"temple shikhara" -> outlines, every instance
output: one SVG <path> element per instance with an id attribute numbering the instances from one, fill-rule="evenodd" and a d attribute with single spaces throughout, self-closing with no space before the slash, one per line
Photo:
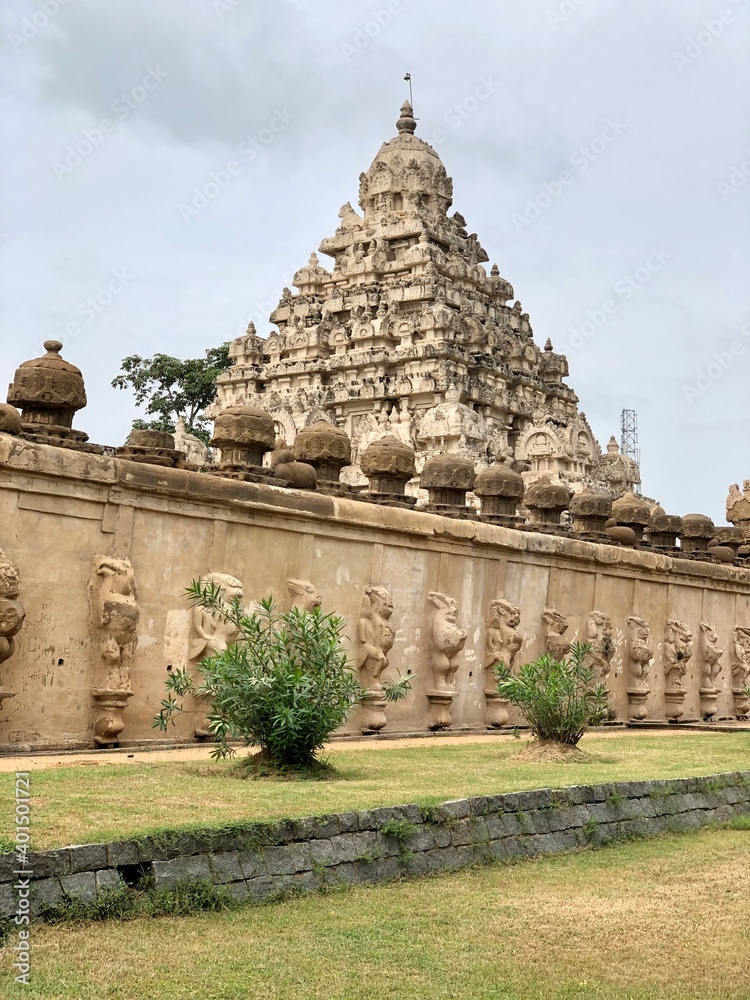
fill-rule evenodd
<path id="1" fill-rule="evenodd" d="M 282 609 L 321 607 L 344 618 L 347 655 L 362 687 L 339 735 L 493 730 L 526 724 L 521 711 L 499 696 L 495 667 L 568 656 L 572 642 L 588 643 L 587 664 L 606 692 L 612 722 L 625 725 L 747 720 L 750 713 L 750 479 L 730 488 L 725 526 L 700 513 L 670 512 L 638 493 L 639 467 L 611 438 L 603 452 L 578 405 L 564 356 L 535 342 L 528 315 L 463 218 L 452 209 L 452 183 L 436 152 L 417 136 L 412 106 L 405 103 L 393 138 L 383 144 L 359 185 L 359 212 L 346 202 L 337 227 L 284 290 L 264 338 L 252 328 L 230 346 L 234 363 L 218 378 L 210 449 L 178 418 L 173 431 L 134 428 L 124 444 L 93 443 L 80 425 L 87 398 L 80 357 L 63 358 L 60 341 L 44 340 L 45 353 L 18 366 L 0 410 L 0 750 L 17 753 L 37 749 L 150 744 L 171 670 L 199 676 L 201 661 L 238 641 L 222 616 L 191 605 L 185 593 L 193 580 L 213 585 L 222 602 L 251 610 L 270 595 Z M 169 736 L 176 740 L 211 739 L 205 702 L 196 696 Z M 411 689 L 404 701 L 387 702 L 385 684 L 408 675 Z"/>
<path id="2" fill-rule="evenodd" d="M 567 359 L 554 351 L 549 338 L 542 350 L 535 343 L 529 317 L 495 263 L 487 270 L 488 255 L 459 212 L 451 214 L 453 183 L 435 150 L 417 136 L 412 106 L 406 101 L 396 124 L 397 135 L 383 144 L 367 172 L 360 175 L 359 214 L 348 201 L 340 210 L 337 231 L 320 243 L 319 252 L 331 261 L 326 269 L 316 253 L 294 276 L 295 293 L 286 287 L 269 321 L 278 328 L 262 340 L 253 326 L 230 347 L 235 364 L 217 379 L 218 398 L 211 415 L 236 405 L 260 405 L 272 414 L 278 435 L 291 447 L 299 431 L 322 418 L 344 431 L 351 440 L 351 465 L 342 470 L 341 480 L 352 485 L 367 485 L 360 463 L 367 446 L 389 434 L 415 450 L 417 475 L 431 456 L 450 452 L 471 459 L 477 472 L 495 461 L 506 461 L 532 482 L 543 474 L 577 492 L 589 486 L 617 498 L 641 480 L 636 462 L 620 454 L 613 438 L 604 456 L 569 385 Z"/>

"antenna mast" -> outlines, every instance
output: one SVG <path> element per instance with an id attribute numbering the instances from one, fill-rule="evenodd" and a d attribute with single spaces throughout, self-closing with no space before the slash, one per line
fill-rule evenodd
<path id="1" fill-rule="evenodd" d="M 411 74 L 407 73 L 403 79 L 409 83 L 409 97 L 410 103 L 413 109 L 413 98 L 412 87 Z"/>
<path id="2" fill-rule="evenodd" d="M 621 453 L 637 462 L 640 467 L 641 451 L 639 444 L 637 414 L 636 410 L 630 409 L 623 409 L 621 413 Z M 639 484 L 634 487 L 636 493 L 641 493 L 641 486 Z"/>

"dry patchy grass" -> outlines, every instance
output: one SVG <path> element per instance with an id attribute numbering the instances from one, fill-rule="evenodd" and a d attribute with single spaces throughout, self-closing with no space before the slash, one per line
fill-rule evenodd
<path id="1" fill-rule="evenodd" d="M 696 733 L 667 736 L 628 732 L 613 738 L 589 735 L 581 742 L 588 758 L 580 762 L 531 762 L 518 759 L 519 742 L 514 739 L 446 746 L 425 739 L 419 746 L 399 747 L 398 742 L 376 749 L 335 748 L 329 758 L 344 780 L 334 782 L 244 781 L 231 776 L 232 763 L 188 762 L 131 762 L 85 769 L 70 767 L 36 770 L 31 773 L 32 841 L 39 850 L 72 843 L 98 842 L 177 826 L 212 825 L 230 821 L 291 817 L 417 801 L 428 804 L 453 798 L 525 789 L 619 780 L 680 777 L 750 768 L 750 737 L 747 733 L 729 734 Z M 0 774 L 0 830 L 12 830 L 12 774 Z"/>
<path id="2" fill-rule="evenodd" d="M 154 1000 L 285 998 L 312 1000 L 421 1000 L 512 998 L 516 1000 L 694 1000 L 739 1000 L 750 996 L 750 966 L 747 960 L 750 923 L 745 883 L 750 864 L 750 836 L 742 830 L 708 830 L 595 850 L 483 868 L 387 886 L 355 889 L 220 914 L 75 927 L 47 927 L 34 929 L 32 989 L 18 988 L 25 996 L 82 1000 Z"/>

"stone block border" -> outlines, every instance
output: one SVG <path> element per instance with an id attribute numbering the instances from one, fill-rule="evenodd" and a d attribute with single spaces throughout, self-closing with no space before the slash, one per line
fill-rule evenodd
<path id="1" fill-rule="evenodd" d="M 236 900 L 262 902 L 296 891 L 310 892 L 341 884 L 373 884 L 435 872 L 455 871 L 478 863 L 557 853 L 613 840 L 690 830 L 750 813 L 750 770 L 695 778 L 623 782 L 515 792 L 450 801 L 428 808 L 413 804 L 267 823 L 239 823 L 193 831 L 178 831 L 111 843 L 75 846 L 28 854 L 30 913 L 42 919 L 45 910 L 74 898 L 89 903 L 105 891 L 139 884 L 169 889 L 186 880 L 203 879 L 224 887 Z M 18 867 L 15 855 L 0 855 L 0 917 L 12 917 L 18 909 Z"/>

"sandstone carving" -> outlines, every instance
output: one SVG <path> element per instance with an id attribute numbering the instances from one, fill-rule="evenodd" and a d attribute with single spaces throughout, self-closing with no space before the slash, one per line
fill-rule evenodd
<path id="1" fill-rule="evenodd" d="M 612 507 L 612 500 L 606 495 L 585 491 L 574 495 L 570 503 L 570 511 L 573 521 L 573 529 L 583 534 L 604 535 L 606 521 L 611 517 Z"/>
<path id="2" fill-rule="evenodd" d="M 422 472 L 421 483 L 422 487 L 428 490 L 430 505 L 440 507 L 464 507 L 466 503 L 466 493 L 473 488 L 475 479 L 473 463 L 469 460 L 460 456 L 445 453 L 429 459 L 425 464 Z"/>
<path id="3" fill-rule="evenodd" d="M 726 519 L 742 532 L 743 537 L 746 541 L 750 540 L 750 480 L 744 480 L 742 492 L 737 484 L 732 484 L 729 488 L 729 495 L 726 502 Z"/>
<path id="4" fill-rule="evenodd" d="M 433 686 L 427 693 L 429 703 L 428 716 L 428 727 L 433 730 L 449 727 L 452 721 L 451 706 L 456 691 L 454 681 L 458 666 L 458 656 L 465 644 L 468 633 L 456 623 L 458 607 L 456 600 L 445 594 L 437 592 L 429 592 L 428 599 L 433 607 L 429 615 L 428 638 L 428 662 Z"/>
<path id="5" fill-rule="evenodd" d="M 732 689 L 735 715 L 739 718 L 746 718 L 750 712 L 750 695 L 748 691 L 748 683 L 750 676 L 750 628 L 737 626 L 733 632 Z"/>
<path id="6" fill-rule="evenodd" d="M 671 553 L 676 547 L 677 540 L 683 532 L 683 522 L 681 517 L 677 516 L 667 515 L 662 507 L 658 505 L 651 512 L 648 528 L 648 540 L 653 547 L 666 550 Z"/>
<path id="7" fill-rule="evenodd" d="M 702 621 L 699 626 L 700 670 L 700 686 L 699 686 L 701 713 L 704 718 L 709 718 L 716 714 L 719 689 L 716 683 L 716 679 L 721 670 L 720 660 L 723 654 L 724 650 L 718 646 L 718 638 L 715 628 L 709 624 Z"/>
<path id="8" fill-rule="evenodd" d="M 627 493 L 612 503 L 612 516 L 616 522 L 617 526 L 629 528 L 634 532 L 636 541 L 640 543 L 643 539 L 644 529 L 650 524 L 651 512 L 648 503 L 641 497 L 633 493 Z"/>
<path id="9" fill-rule="evenodd" d="M 692 632 L 684 623 L 674 619 L 666 619 L 663 650 L 664 662 L 666 717 L 675 720 L 683 715 L 683 705 L 686 691 L 681 682 L 693 653 Z"/>
<path id="10" fill-rule="evenodd" d="M 86 396 L 83 379 L 79 369 L 61 358 L 62 343 L 55 340 L 44 341 L 45 356 L 22 363 L 17 370 L 8 391 L 8 402 L 22 410 L 21 417 L 23 430 L 28 434 L 56 445 L 78 445 L 88 440 L 87 435 L 72 428 L 73 418 L 76 412 L 86 406 Z"/>
<path id="11" fill-rule="evenodd" d="M 393 603 L 390 593 L 383 586 L 368 586 L 363 594 L 357 632 L 358 643 L 356 663 L 360 673 L 360 681 L 365 691 L 362 701 L 363 719 L 362 728 L 364 732 L 380 731 L 386 724 L 385 707 L 381 677 L 388 665 L 388 656 L 395 639 L 395 631 L 390 621 L 393 611 Z"/>
<path id="12" fill-rule="evenodd" d="M 15 651 L 15 639 L 23 624 L 25 617 L 25 610 L 19 598 L 21 585 L 18 568 L 0 548 L 0 664 L 9 659 Z M 0 707 L 5 698 L 14 696 L 14 692 L 0 690 Z"/>
<path id="13" fill-rule="evenodd" d="M 369 444 L 361 458 L 361 470 L 368 479 L 370 492 L 374 494 L 403 496 L 405 492 L 405 484 L 414 477 L 416 471 L 414 450 L 393 435 L 387 435 Z"/>
<path id="14" fill-rule="evenodd" d="M 126 558 L 97 554 L 94 558 L 89 584 L 89 599 L 92 622 L 97 632 L 102 663 L 101 672 L 102 682 L 90 690 L 96 704 L 94 739 L 99 746 L 116 745 L 124 726 L 123 713 L 132 694 L 130 666 L 134 656 L 138 639 L 137 631 L 140 613 L 135 575 L 130 561 Z"/>
<path id="15" fill-rule="evenodd" d="M 524 504 L 528 508 L 530 523 L 546 526 L 558 526 L 561 522 L 561 515 L 570 505 L 572 493 L 567 487 L 558 483 L 551 483 L 548 476 L 544 476 L 527 489 L 524 499 Z"/>
<path id="16" fill-rule="evenodd" d="M 585 629 L 585 642 L 591 647 L 586 664 L 592 671 L 595 684 L 601 684 L 606 691 L 611 667 L 611 661 L 615 651 L 615 647 L 612 637 L 612 623 L 610 617 L 597 610 L 588 613 Z"/>
<path id="17" fill-rule="evenodd" d="M 715 528 L 713 521 L 705 515 L 697 514 L 689 514 L 682 517 L 683 525 L 681 540 L 681 547 L 684 553 L 699 555 L 707 554 L 709 542 L 714 538 Z"/>
<path id="18" fill-rule="evenodd" d="M 649 626 L 641 617 L 631 615 L 628 619 L 628 666 L 630 678 L 630 683 L 627 689 L 629 704 L 629 718 L 638 721 L 645 719 L 648 715 L 647 700 L 650 689 L 648 682 L 648 677 L 654 653 L 649 643 Z"/>
<path id="19" fill-rule="evenodd" d="M 116 449 L 116 454 L 120 457 L 131 461 L 167 467 L 173 467 L 182 457 L 181 453 L 176 449 L 173 435 L 164 431 L 149 429 L 132 429 L 129 435 L 126 444 Z"/>
<path id="20" fill-rule="evenodd" d="M 487 629 L 485 661 L 485 695 L 487 707 L 486 724 L 488 728 L 501 728 L 508 720 L 508 703 L 497 690 L 498 679 L 494 668 L 501 664 L 512 670 L 516 656 L 524 640 L 517 630 L 520 622 L 520 609 L 506 600 L 498 599 L 491 602 L 489 620 Z"/>
<path id="21" fill-rule="evenodd" d="M 231 622 L 225 620 L 219 615 L 200 606 L 193 608 L 188 656 L 194 671 L 200 661 L 223 652 L 241 636 L 238 628 Z M 200 584 L 204 587 L 210 583 L 219 590 L 219 597 L 228 609 L 235 598 L 241 602 L 243 596 L 243 586 L 240 580 L 228 574 L 213 572 L 201 577 Z M 197 737 L 204 738 L 210 736 L 209 723 L 210 708 L 206 694 L 194 697 L 194 709 L 195 713 L 194 732 Z M 195 681 L 199 684 L 201 679 L 199 673 Z"/>
<path id="22" fill-rule="evenodd" d="M 296 459 L 312 465 L 316 472 L 319 482 L 338 483 L 341 469 L 351 463 L 351 443 L 346 433 L 326 420 L 319 420 L 298 433 L 295 439 L 293 450 Z"/>
<path id="23" fill-rule="evenodd" d="M 175 449 L 183 454 L 187 463 L 200 469 L 208 465 L 210 458 L 210 450 L 200 438 L 189 432 L 184 417 L 178 416 L 173 437 Z"/>
<path id="24" fill-rule="evenodd" d="M 289 579 L 287 582 L 288 591 L 291 598 L 291 607 L 295 607 L 304 612 L 308 612 L 320 606 L 322 602 L 322 597 L 315 587 L 311 582 L 297 579 Z"/>
<path id="25" fill-rule="evenodd" d="M 8 404 L 0 403 L 0 433 L 4 433 L 14 435 L 20 435 L 22 432 L 22 427 L 21 416 L 16 408 Z"/>
<path id="26" fill-rule="evenodd" d="M 566 618 L 553 608 L 545 608 L 541 616 L 544 632 L 546 652 L 558 660 L 562 660 L 570 650 L 571 643 L 565 637 L 569 624 Z"/>
<path id="27" fill-rule="evenodd" d="M 219 450 L 218 465 L 222 471 L 239 475 L 260 467 L 265 453 L 272 450 L 275 444 L 275 436 L 273 419 L 265 409 L 257 406 L 234 406 L 222 411 L 216 418 L 210 446 Z"/>
<path id="28" fill-rule="evenodd" d="M 284 439 L 278 439 L 270 460 L 270 466 L 276 476 L 286 481 L 287 485 L 294 489 L 313 490 L 317 488 L 317 475 L 315 470 L 311 465 L 296 461 L 292 450 L 287 447 Z"/>
<path id="29" fill-rule="evenodd" d="M 517 520 L 517 510 L 524 494 L 524 486 L 523 477 L 506 463 L 496 462 L 476 475 L 474 490 L 481 501 L 481 516 L 498 520 L 502 523 L 514 524 Z"/>
<path id="30" fill-rule="evenodd" d="M 268 409 L 292 448 L 314 418 L 335 422 L 351 439 L 353 461 L 342 473 L 347 484 L 366 486 L 360 460 L 372 438 L 392 434 L 417 450 L 417 475 L 427 459 L 443 453 L 464 457 L 477 472 L 506 450 L 531 480 L 545 474 L 580 488 L 584 478 L 615 497 L 640 480 L 637 464 L 621 455 L 604 456 L 568 384 L 568 362 L 548 341 L 543 350 L 534 341 L 529 316 L 496 265 L 487 270 L 488 255 L 459 213 L 449 214 L 454 186 L 435 150 L 415 134 L 417 122 L 409 105 L 403 106 L 394 137 L 383 144 L 366 173 L 360 175 L 359 212 L 348 203 L 342 205 L 334 234 L 320 242 L 319 252 L 331 262 L 325 268 L 315 255 L 293 275 L 294 291 L 285 288 L 270 318 L 271 334 L 259 338 L 254 329 L 231 344 L 232 366 L 217 379 L 218 398 L 211 415 L 236 405 L 258 405 Z M 332 481 L 319 467 L 319 479 Z M 313 455 L 296 455 L 316 464 Z"/>

